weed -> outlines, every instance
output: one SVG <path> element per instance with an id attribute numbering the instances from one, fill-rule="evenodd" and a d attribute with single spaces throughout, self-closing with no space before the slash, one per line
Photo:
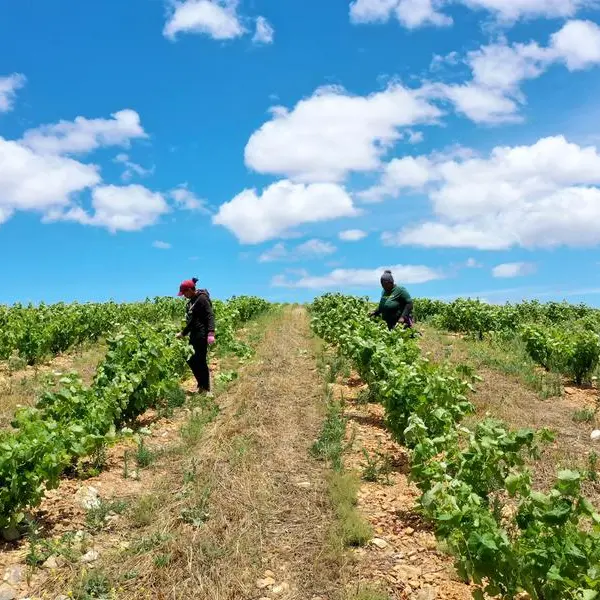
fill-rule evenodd
<path id="1" fill-rule="evenodd" d="M 172 555 L 169 553 L 163 553 L 165 554 L 160 554 L 154 557 L 153 561 L 156 568 L 166 568 L 171 563 L 172 559 Z"/>
<path id="2" fill-rule="evenodd" d="M 159 499 L 153 495 L 147 495 L 139 498 L 132 508 L 130 513 L 133 524 L 137 527 L 142 527 L 150 525 L 155 520 L 156 512 L 159 507 L 160 503 Z"/>
<path id="3" fill-rule="evenodd" d="M 146 446 L 143 437 L 138 441 L 138 445 L 134 455 L 137 466 L 142 469 L 148 467 L 155 461 L 157 457 L 157 453 L 151 450 Z"/>
<path id="4" fill-rule="evenodd" d="M 183 508 L 180 513 L 182 521 L 195 527 L 200 527 L 209 517 L 208 506 L 210 495 L 210 489 L 207 487 L 203 487 L 197 494 L 193 505 Z"/>
<path id="5" fill-rule="evenodd" d="M 93 571 L 88 573 L 84 573 L 83 577 L 73 592 L 73 598 L 76 600 L 98 600 L 108 598 L 111 593 L 111 585 L 110 581 L 106 575 L 99 571 Z"/>
<path id="6" fill-rule="evenodd" d="M 155 532 L 151 535 L 138 540 L 131 546 L 130 551 L 134 554 L 141 554 L 149 552 L 164 545 L 164 544 L 172 539 L 172 536 Z"/>
<path id="7" fill-rule="evenodd" d="M 362 464 L 362 480 L 370 482 L 382 482 L 389 486 L 390 481 L 389 476 L 392 470 L 392 465 L 390 457 L 383 453 L 376 450 L 372 455 L 364 448 L 362 450 L 366 462 Z"/>
<path id="8" fill-rule="evenodd" d="M 219 414 L 219 408 L 213 398 L 205 396 L 200 396 L 198 406 L 193 408 L 191 418 L 181 427 L 180 434 L 185 444 L 189 446 L 193 446 L 198 443 L 204 431 L 205 426 L 213 420 Z"/>
<path id="9" fill-rule="evenodd" d="M 588 467 L 586 475 L 588 480 L 594 482 L 598 481 L 598 468 L 599 456 L 595 451 L 591 451 L 588 456 Z"/>
<path id="10" fill-rule="evenodd" d="M 327 404 L 326 415 L 319 437 L 311 447 L 311 454 L 315 457 L 330 462 L 333 469 L 337 471 L 341 470 L 343 466 L 343 443 L 345 435 L 347 421 L 343 414 L 343 410 L 342 405 L 338 402 L 330 400 Z"/>
<path id="11" fill-rule="evenodd" d="M 593 421 L 595 417 L 596 411 L 590 408 L 586 408 L 584 409 L 576 410 L 573 414 L 572 418 L 574 422 L 579 423 L 589 423 Z"/>
<path id="12" fill-rule="evenodd" d="M 75 533 L 71 532 L 66 533 L 57 539 L 50 539 L 40 538 L 39 531 L 35 526 L 32 526 L 28 534 L 29 540 L 29 549 L 24 561 L 29 565 L 34 566 L 42 564 L 51 556 L 59 556 L 70 562 L 76 562 L 80 555 L 77 545 L 78 539 Z"/>
<path id="13" fill-rule="evenodd" d="M 367 543 L 372 537 L 372 530 L 369 524 L 364 520 L 356 509 L 357 495 L 360 483 L 352 473 L 334 473 L 331 478 L 329 487 L 330 495 L 337 516 L 334 532 L 337 542 L 344 547 L 353 546 L 361 546 Z"/>
<path id="14" fill-rule="evenodd" d="M 99 506 L 89 509 L 86 515 L 86 527 L 93 531 L 101 530 L 106 524 L 107 517 L 113 514 L 120 514 L 124 512 L 128 506 L 126 501 L 118 500 L 109 501 L 101 500 Z"/>

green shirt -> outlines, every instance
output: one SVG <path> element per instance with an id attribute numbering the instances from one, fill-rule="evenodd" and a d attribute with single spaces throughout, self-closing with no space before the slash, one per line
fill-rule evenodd
<path id="1" fill-rule="evenodd" d="M 381 315 L 384 321 L 389 324 L 395 325 L 400 318 L 407 304 L 412 301 L 409 293 L 404 287 L 395 285 L 389 294 L 384 289 L 377 312 Z"/>

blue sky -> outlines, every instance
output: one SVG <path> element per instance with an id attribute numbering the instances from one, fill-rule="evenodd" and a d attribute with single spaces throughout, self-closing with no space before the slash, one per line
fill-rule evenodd
<path id="1" fill-rule="evenodd" d="M 600 243 L 600 104 L 600 16 L 592 0 L 285 0 L 185 0 L 107 0 L 93 5 L 75 0 L 32 0 L 3 7 L 0 29 L 0 302 L 127 299 L 175 293 L 180 280 L 194 276 L 217 297 L 252 293 L 280 301 L 306 300 L 331 289 L 376 296 L 381 268 L 390 267 L 413 294 L 447 298 L 473 294 L 494 302 L 531 297 L 600 303 L 597 248 Z"/>

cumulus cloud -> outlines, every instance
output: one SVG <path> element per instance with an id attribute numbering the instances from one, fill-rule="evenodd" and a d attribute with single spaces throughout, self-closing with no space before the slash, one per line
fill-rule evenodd
<path id="1" fill-rule="evenodd" d="M 254 189 L 246 189 L 230 201 L 223 204 L 213 219 L 214 224 L 225 226 L 244 244 L 255 244 L 282 236 L 298 225 L 330 220 L 342 217 L 351 217 L 358 214 L 350 197 L 343 187 L 330 183 L 300 184 L 282 180 L 271 185 L 259 193 Z"/>
<path id="2" fill-rule="evenodd" d="M 396 281 L 405 284 L 416 284 L 444 278 L 444 274 L 440 271 L 421 265 L 396 265 L 391 267 L 387 266 L 373 269 L 336 269 L 324 275 L 316 276 L 305 274 L 295 279 L 291 279 L 286 275 L 279 275 L 273 278 L 272 285 L 278 287 L 321 289 L 333 288 L 338 289 L 343 289 L 355 287 L 361 288 L 378 286 L 380 277 L 385 269 L 391 269 Z"/>
<path id="3" fill-rule="evenodd" d="M 114 233 L 118 231 L 137 231 L 156 223 L 162 215 L 169 211 L 169 207 L 162 194 L 154 192 L 140 185 L 133 184 L 126 186 L 104 185 L 95 187 L 92 191 L 92 215 L 79 206 L 71 208 L 61 214 L 51 215 L 56 219 L 75 221 L 82 224 L 103 227 Z"/>
<path id="4" fill-rule="evenodd" d="M 139 114 L 133 110 L 127 109 L 114 113 L 110 119 L 89 119 L 79 116 L 73 121 L 61 121 L 55 124 L 45 125 L 26 131 L 20 143 L 38 153 L 51 154 L 81 154 L 88 153 L 100 147 L 111 146 L 129 146 L 131 140 L 144 138 L 148 137 L 141 124 Z"/>
<path id="5" fill-rule="evenodd" d="M 349 229 L 351 230 L 346 230 L 339 233 L 339 239 L 346 242 L 356 242 L 361 240 L 367 237 L 367 233 L 359 229 Z"/>
<path id="6" fill-rule="evenodd" d="M 600 26 L 590 21 L 569 21 L 558 31 L 551 36 L 547 46 L 541 46 L 536 42 L 509 44 L 503 39 L 468 53 L 466 61 L 472 72 L 472 80 L 461 84 L 451 84 L 439 83 L 426 86 L 431 98 L 446 99 L 454 105 L 457 111 L 478 123 L 499 123 L 520 121 L 519 110 L 525 99 L 519 87 L 524 81 L 538 77 L 554 64 L 563 64 L 571 71 L 585 69 L 600 63 Z"/>
<path id="7" fill-rule="evenodd" d="M 34 211 L 44 213 L 50 210 L 66 206 L 71 202 L 72 195 L 98 184 L 101 180 L 97 166 L 83 164 L 70 158 L 50 155 L 40 155 L 18 143 L 0 138 L 0 205 L 1 221 L 5 221 L 16 211 Z"/>
<path id="8" fill-rule="evenodd" d="M 334 245 L 329 242 L 316 239 L 311 239 L 289 250 L 285 244 L 281 243 L 277 243 L 270 249 L 261 254 L 259 258 L 259 262 L 292 261 L 320 258 L 335 253 L 337 249 Z"/>
<path id="9" fill-rule="evenodd" d="M 153 247 L 158 249 L 165 250 L 171 249 L 171 247 L 172 247 L 170 243 L 158 240 L 154 241 L 152 245 Z"/>
<path id="10" fill-rule="evenodd" d="M 371 23 L 385 23 L 394 17 L 406 28 L 413 29 L 429 25 L 441 27 L 451 25 L 453 21 L 450 17 L 436 10 L 443 5 L 443 1 L 437 0 L 354 0 L 350 6 L 350 17 L 352 22 L 356 24 Z"/>
<path id="11" fill-rule="evenodd" d="M 247 32 L 241 22 L 237 11 L 238 5 L 238 0 L 187 0 L 180 2 L 174 2 L 170 16 L 163 30 L 164 35 L 174 41 L 179 33 L 187 33 L 204 34 L 216 40 L 228 40 L 243 36 Z"/>
<path id="12" fill-rule="evenodd" d="M 515 262 L 511 263 L 506 263 L 498 265 L 492 269 L 492 275 L 496 278 L 511 278 L 529 275 L 535 272 L 536 268 L 534 264 L 523 262 Z"/>
<path id="13" fill-rule="evenodd" d="M 442 114 L 439 108 L 430 103 L 419 90 L 414 90 L 395 84 L 382 91 L 366 96 L 354 96 L 337 87 L 320 88 L 311 97 L 301 100 L 292 110 L 279 106 L 271 109 L 272 119 L 261 126 L 250 138 L 245 149 L 245 161 L 247 166 L 258 172 L 285 176 L 295 181 L 306 182 L 340 182 L 350 173 L 370 171 L 379 168 L 382 157 L 402 136 L 402 129 L 416 124 L 433 122 Z"/>
<path id="14" fill-rule="evenodd" d="M 415 245 L 429 247 L 479 248 L 483 250 L 504 249 L 516 246 L 531 248 L 548 248 L 562 246 L 592 246 L 600 243 L 600 155 L 595 147 L 584 147 L 569 142 L 562 136 L 542 138 L 531 146 L 496 147 L 487 158 L 476 157 L 441 160 L 431 157 L 420 157 L 422 164 L 429 166 L 427 182 L 416 182 L 412 190 L 427 194 L 430 198 L 435 219 L 408 227 L 398 232 L 385 232 L 382 237 L 384 243 L 390 245 Z"/>
<path id="15" fill-rule="evenodd" d="M 272 44 L 274 40 L 274 30 L 270 23 L 264 17 L 260 16 L 256 20 L 256 25 L 255 32 L 253 38 L 253 42 L 256 44 Z"/>
<path id="16" fill-rule="evenodd" d="M 25 75 L 15 73 L 8 76 L 0 77 L 0 113 L 10 112 L 13 109 L 17 91 L 25 86 L 26 80 Z"/>
<path id="17" fill-rule="evenodd" d="M 579 10 L 596 5 L 594 0 L 353 0 L 350 5 L 350 19 L 354 24 L 385 23 L 394 18 L 406 28 L 411 29 L 426 26 L 450 26 L 453 20 L 441 10 L 456 2 L 473 10 L 487 11 L 499 24 L 510 25 L 520 20 L 544 17 L 549 18 L 568 18 L 574 16 Z"/>

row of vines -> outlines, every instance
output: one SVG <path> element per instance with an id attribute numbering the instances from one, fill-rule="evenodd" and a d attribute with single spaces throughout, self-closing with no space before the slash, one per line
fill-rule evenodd
<path id="1" fill-rule="evenodd" d="M 12 430 L 0 431 L 0 528 L 13 531 L 24 519 L 26 510 L 39 504 L 46 490 L 56 487 L 63 472 L 83 457 L 90 456 L 113 439 L 119 427 L 146 411 L 163 403 L 175 404 L 185 399 L 179 385 L 190 350 L 188 343 L 175 338 L 175 333 L 182 327 L 174 322 L 169 307 L 170 300 L 155 306 L 167 307 L 159 320 L 153 326 L 146 322 L 135 322 L 136 307 L 131 309 L 132 318 L 114 331 L 108 339 L 108 349 L 91 385 L 87 388 L 76 374 L 61 377 L 57 389 L 44 393 L 35 407 L 20 409 L 15 416 Z M 225 303 L 216 301 L 217 347 L 244 350 L 233 338 L 233 331 L 269 306 L 264 300 L 250 297 L 239 297 Z"/>
<path id="2" fill-rule="evenodd" d="M 600 310 L 581 305 L 572 305 L 565 303 L 528 301 L 517 304 L 493 305 L 475 300 L 459 299 L 449 303 L 427 299 L 418 299 L 415 304 L 415 312 L 418 319 L 427 320 L 440 329 L 462 333 L 480 338 L 491 337 L 521 340 L 527 353 L 538 365 L 569 377 L 579 384 L 590 381 L 600 361 Z"/>
<path id="3" fill-rule="evenodd" d="M 475 598 L 489 596 L 513 599 L 525 591 L 533 600 L 590 600 L 600 597 L 600 515 L 580 491 L 584 474 L 571 470 L 559 471 L 553 490 L 546 493 L 534 490 L 526 459 L 538 456 L 540 446 L 552 437 L 549 431 L 512 430 L 498 420 L 486 418 L 470 430 L 461 423 L 462 418 L 475 410 L 467 395 L 474 380 L 472 374 L 444 365 L 437 365 L 422 356 L 414 340 L 403 330 L 388 332 L 384 326 L 367 318 L 368 304 L 366 300 L 334 294 L 318 298 L 312 305 L 312 324 L 315 332 L 352 360 L 363 381 L 367 383 L 372 397 L 385 407 L 387 425 L 395 439 L 409 449 L 411 474 L 422 494 L 418 502 L 423 513 L 434 525 L 436 533 L 456 558 L 456 566 L 461 576 L 477 584 Z"/>

